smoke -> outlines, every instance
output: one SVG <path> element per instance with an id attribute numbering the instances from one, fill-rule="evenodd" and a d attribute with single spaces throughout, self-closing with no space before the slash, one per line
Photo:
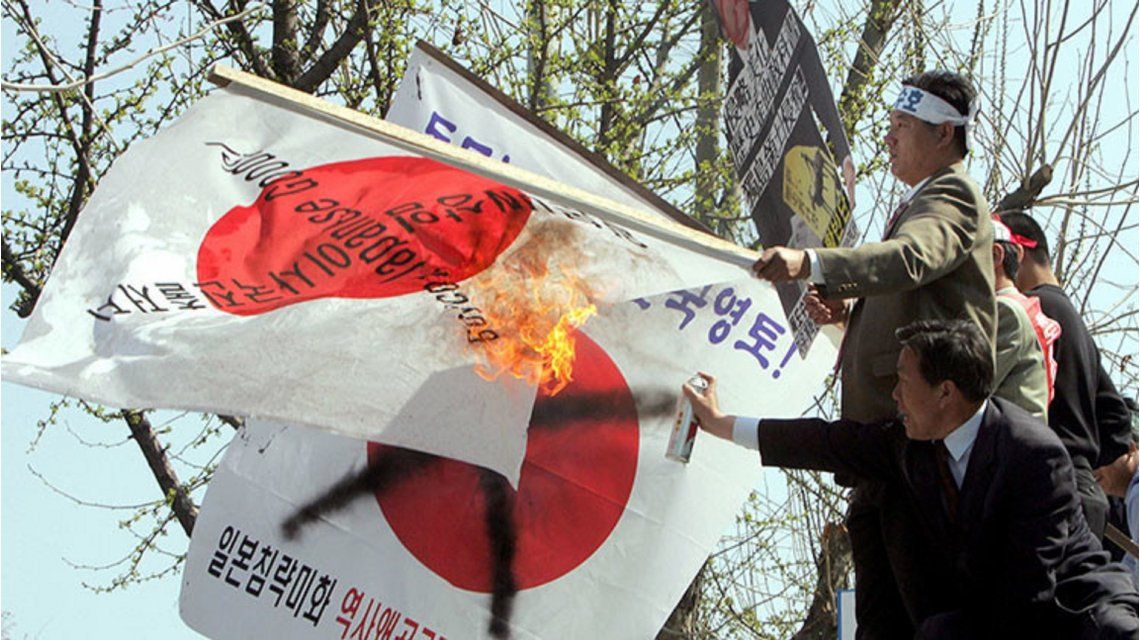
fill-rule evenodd
<path id="1" fill-rule="evenodd" d="M 543 402 L 535 405 L 531 421 L 531 429 L 540 426 L 547 428 L 563 428 L 584 422 L 600 422 L 610 419 L 625 400 L 625 394 L 617 390 L 600 392 L 568 392 L 545 398 Z M 662 387 L 631 390 L 640 420 L 670 416 L 675 409 L 675 404 L 680 390 Z"/>

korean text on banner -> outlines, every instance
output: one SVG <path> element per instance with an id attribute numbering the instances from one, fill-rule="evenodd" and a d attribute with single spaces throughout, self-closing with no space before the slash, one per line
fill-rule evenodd
<path id="1" fill-rule="evenodd" d="M 253 422 L 236 438 L 209 486 L 185 568 L 181 612 L 190 627 L 219 640 L 253 637 L 342 639 L 384 628 L 396 637 L 417 627 L 443 638 L 484 638 L 491 618 L 490 596 L 497 571 L 494 540 L 507 538 L 514 552 L 507 570 L 518 591 L 508 621 L 511 639 L 642 638 L 655 635 L 739 508 L 760 468 L 755 452 L 701 433 L 687 466 L 664 457 L 678 388 L 696 362 L 706 363 L 720 377 L 722 402 L 734 411 L 777 417 L 799 414 L 835 351 L 814 347 L 806 361 L 800 359 L 773 289 L 746 295 L 755 280 L 745 280 L 668 293 L 611 306 L 578 332 L 578 377 L 557 396 L 539 395 L 529 425 L 529 441 L 517 491 L 496 492 L 493 478 L 465 463 L 309 430 Z M 343 508 L 326 513 L 291 540 L 283 537 L 281 524 L 326 487 L 367 465 L 398 470 L 379 487 L 360 493 Z"/>

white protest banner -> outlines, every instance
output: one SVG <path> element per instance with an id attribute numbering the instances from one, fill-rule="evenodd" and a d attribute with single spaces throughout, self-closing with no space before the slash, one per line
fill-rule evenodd
<path id="1" fill-rule="evenodd" d="M 705 229 L 658 196 L 623 174 L 604 159 L 537 117 L 424 41 L 418 41 L 408 60 L 404 77 L 394 95 L 385 120 L 455 145 L 582 189 L 647 212 L 658 214 L 696 229 Z"/>
<path id="2" fill-rule="evenodd" d="M 210 638 L 476 638 L 488 636 L 493 587 L 506 580 L 518 593 L 501 619 L 512 639 L 645 638 L 655 635 L 741 504 L 760 468 L 757 453 L 701 433 L 688 465 L 664 458 L 678 387 L 698 363 L 718 376 L 725 410 L 772 416 L 799 415 L 835 351 L 817 348 L 801 361 L 774 290 L 751 297 L 740 293 L 755 282 L 751 279 L 670 293 L 608 307 L 578 331 L 574 380 L 556 397 L 540 393 L 529 426 L 527 451 L 517 492 L 497 485 L 492 475 L 464 463 L 305 429 L 253 422 L 236 437 L 209 486 L 186 563 L 181 609 L 185 622 Z M 362 473 L 369 463 L 375 470 L 392 470 L 383 481 L 355 493 L 343 508 L 329 510 L 288 539 L 281 526 L 305 504 L 348 475 Z"/>
<path id="3" fill-rule="evenodd" d="M 517 483 L 537 381 L 482 378 L 473 365 L 497 372 L 503 363 L 488 358 L 519 337 L 509 298 L 533 277 L 523 267 L 557 267 L 543 293 L 575 289 L 581 300 L 549 302 L 557 310 L 578 302 L 602 305 L 741 277 L 749 254 L 737 248 L 696 237 L 594 197 L 469 153 L 315 99 L 228 70 L 237 86 L 215 91 L 194 106 L 174 125 L 127 151 L 109 171 L 79 217 L 19 343 L 3 360 L 4 379 L 115 406 L 176 408 L 257 416 L 336 431 L 479 464 Z M 440 158 L 483 172 L 483 177 L 441 162 Z"/>

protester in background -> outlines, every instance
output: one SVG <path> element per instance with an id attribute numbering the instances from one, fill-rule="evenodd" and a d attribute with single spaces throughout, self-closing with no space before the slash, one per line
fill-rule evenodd
<path id="1" fill-rule="evenodd" d="M 1060 333 L 1059 325 L 1040 312 L 1039 301 L 1035 298 L 1029 298 L 1017 291 L 1015 284 L 1018 269 L 1020 248 L 1014 241 L 1010 230 L 998 220 L 992 220 L 994 234 L 993 255 L 995 279 L 994 284 L 997 297 L 997 325 L 994 396 L 1008 400 L 1044 422 L 1051 394 L 1046 364 L 1047 360 L 1052 360 L 1051 351 L 1052 343 L 1048 341 L 1049 357 L 1045 355 L 1040 337 L 1052 335 L 1054 341 Z M 1034 324 L 1029 315 L 1034 310 L 1041 333 L 1035 330 Z"/>
<path id="2" fill-rule="evenodd" d="M 1128 564 L 1126 548 L 1118 543 L 1115 537 L 1109 538 L 1107 527 L 1112 526 L 1122 532 L 1131 532 L 1135 527 L 1136 512 L 1134 503 L 1131 507 L 1133 511 L 1129 513 L 1129 506 L 1124 496 L 1114 495 L 1105 489 L 1109 502 L 1109 508 L 1106 529 L 1105 546 L 1115 560 Z M 1124 401 L 1129 410 L 1131 421 L 1131 441 L 1134 446 L 1140 436 L 1138 431 L 1140 415 L 1140 409 L 1137 405 L 1135 398 L 1125 396 Z M 1099 472 L 1104 468 L 1095 473 L 1099 482 L 1101 480 Z M 1105 484 L 1101 481 L 1102 490 Z M 1134 561 L 1130 566 L 1135 566 Z"/>
<path id="3" fill-rule="evenodd" d="M 966 78 L 953 72 L 933 71 L 907 78 L 890 114 L 890 128 L 885 138 L 892 174 L 910 188 L 885 227 L 884 241 L 853 248 L 822 248 L 806 251 L 783 247 L 767 248 L 753 268 L 758 277 L 775 282 L 808 278 L 817 289 L 804 303 L 816 323 L 847 322 L 841 353 L 841 416 L 846 420 L 874 422 L 892 419 L 895 408 L 890 396 L 895 383 L 895 363 L 900 350 L 894 331 L 916 319 L 967 318 L 979 326 L 993 348 L 996 308 L 993 285 L 992 233 L 986 201 L 962 163 L 968 151 L 969 130 L 977 112 L 976 91 Z M 863 482 L 854 490 L 847 518 L 856 576 L 856 613 L 859 638 L 910 638 L 929 591 L 923 557 L 914 545 L 915 515 L 902 495 L 879 483 Z"/>
<path id="4" fill-rule="evenodd" d="M 1127 452 L 1108 465 L 1102 467 L 1096 471 L 1097 480 L 1107 495 L 1124 499 L 1128 534 L 1133 543 L 1138 543 L 1138 492 L 1138 481 L 1139 483 L 1137 445 L 1134 440 Z M 1132 572 L 1134 581 L 1139 578 L 1137 555 L 1126 553 L 1121 562 Z"/>
<path id="5" fill-rule="evenodd" d="M 989 341 L 976 325 L 967 321 L 920 321 L 898 331 L 902 349 L 897 360 L 897 383 L 893 394 L 900 418 L 880 423 L 828 422 L 819 419 L 759 420 L 724 414 L 717 405 L 715 378 L 701 373 L 709 387 L 701 392 L 686 384 L 684 390 L 704 431 L 758 451 L 762 465 L 841 472 L 876 479 L 897 488 L 921 516 L 921 537 L 930 543 L 924 569 L 929 573 L 932 607 L 916 621 L 917 638 L 1062 638 L 1135 639 L 1137 632 L 1137 591 L 1129 575 L 1104 552 L 1084 519 L 1074 484 L 1070 459 L 1057 435 L 1042 422 L 1002 398 L 986 398 L 992 383 L 993 363 Z"/>
<path id="6" fill-rule="evenodd" d="M 1104 492 L 1094 478 L 1093 470 L 1118 458 L 1127 452 L 1130 439 L 1130 417 L 1127 407 L 1103 368 L 1100 353 L 1079 314 L 1065 293 L 1052 270 L 1048 242 L 1040 225 L 1023 211 L 1001 213 L 1000 219 L 1012 232 L 1023 239 L 1023 250 L 1016 284 L 1023 293 L 1038 298 L 1045 313 L 1061 325 L 1062 331 L 1054 346 L 1057 368 L 1054 399 L 1049 408 L 1048 423 L 1058 435 L 1072 458 L 1085 515 L 1091 529 L 1100 538 L 1104 533 L 1108 507 Z"/>

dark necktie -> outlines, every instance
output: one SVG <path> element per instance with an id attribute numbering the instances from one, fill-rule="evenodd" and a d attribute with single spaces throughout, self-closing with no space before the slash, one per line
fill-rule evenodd
<path id="1" fill-rule="evenodd" d="M 884 229 L 883 241 L 887 239 L 893 225 L 901 214 L 906 208 L 910 200 L 903 200 L 896 208 L 889 219 Z"/>
<path id="2" fill-rule="evenodd" d="M 904 200 L 895 209 L 885 226 L 883 240 L 886 240 L 890 231 L 892 226 L 900 215 L 906 208 L 909 200 Z M 833 369 L 833 373 L 838 373 L 841 371 L 844 353 L 848 336 L 846 329 L 841 340 Z M 861 299 L 848 310 L 847 318 L 848 322 L 847 329 L 850 329 L 850 320 Z"/>
<path id="3" fill-rule="evenodd" d="M 958 488 L 951 471 L 949 464 L 950 454 L 943 441 L 935 441 L 933 445 L 942 489 L 951 523 L 955 523 L 958 503 Z"/>
<path id="4" fill-rule="evenodd" d="M 848 336 L 848 330 L 850 327 L 850 320 L 855 310 L 862 299 L 861 298 L 848 310 L 847 321 L 847 326 L 841 339 L 833 369 L 833 373 L 837 373 L 841 372 L 844 353 Z M 909 200 L 903 200 L 895 209 L 885 226 L 883 240 L 886 240 L 890 231 L 892 226 L 900 215 L 907 207 Z"/>

